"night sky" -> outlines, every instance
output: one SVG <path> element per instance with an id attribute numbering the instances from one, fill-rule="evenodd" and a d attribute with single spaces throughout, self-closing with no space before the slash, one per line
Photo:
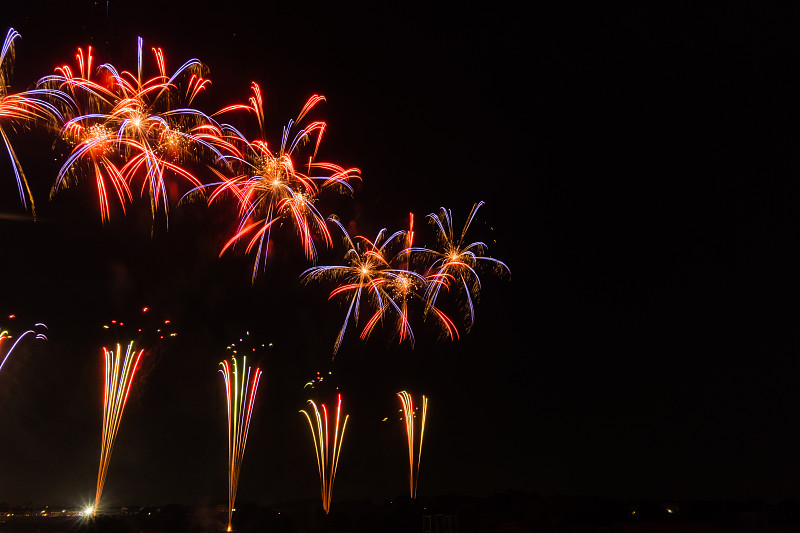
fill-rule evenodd
<path id="1" fill-rule="evenodd" d="M 168 224 L 151 225 L 149 205 L 137 202 L 102 225 L 91 179 L 47 198 L 62 158 L 49 131 L 20 129 L 11 137 L 34 190 L 39 220 L 26 220 L 6 157 L 0 158 L 0 318 L 14 312 L 13 331 L 40 321 L 49 326 L 49 340 L 15 352 L 0 374 L 0 503 L 79 503 L 93 500 L 100 445 L 102 346 L 110 341 L 101 326 L 113 318 L 132 322 L 168 317 L 179 336 L 150 350 L 123 417 L 103 495 L 107 505 L 226 502 L 226 416 L 223 384 L 217 369 L 227 346 L 245 332 L 273 346 L 256 361 L 264 369 L 236 501 L 269 504 L 318 496 L 318 479 L 307 421 L 298 413 L 310 395 L 302 386 L 318 372 L 333 372 L 316 394 L 330 403 L 338 386 L 350 415 L 333 501 L 360 498 L 382 501 L 406 493 L 405 441 L 395 393 L 403 389 L 431 398 L 418 494 L 490 494 L 510 490 L 629 499 L 781 499 L 800 497 L 798 315 L 800 189 L 797 185 L 800 11 L 735 3 L 719 8 L 674 7 L 671 3 L 628 10 L 568 7 L 522 11 L 496 3 L 462 2 L 442 9 L 407 3 L 377 3 L 371 7 L 268 5 L 266 9 L 226 2 L 206 11 L 185 2 L 142 2 L 131 12 L 112 1 L 56 7 L 36 1 L 3 10 L 2 23 L 18 30 L 13 90 L 24 90 L 89 43 L 100 61 L 134 71 L 137 36 L 165 51 L 168 72 L 195 56 L 208 66 L 212 85 L 195 105 L 209 112 L 247 98 L 251 80 L 263 87 L 267 127 L 274 141 L 312 93 L 328 98 L 315 112 L 328 123 L 319 158 L 362 169 L 353 198 L 323 198 L 318 206 L 369 236 L 404 229 L 413 211 L 419 243 L 433 244 L 423 217 L 444 205 L 460 227 L 475 202 L 485 201 L 470 235 L 511 268 L 511 277 L 485 273 L 475 326 L 457 342 L 444 342 L 418 324 L 416 346 L 398 345 L 381 330 L 364 343 L 352 332 L 332 362 L 332 345 L 345 314 L 323 284 L 301 285 L 298 277 L 309 265 L 295 239 L 279 236 L 265 272 L 251 285 L 252 258 L 241 251 L 218 256 L 236 221 L 234 205 L 172 205 Z M 321 265 L 341 260 L 341 246 L 320 254 Z"/>

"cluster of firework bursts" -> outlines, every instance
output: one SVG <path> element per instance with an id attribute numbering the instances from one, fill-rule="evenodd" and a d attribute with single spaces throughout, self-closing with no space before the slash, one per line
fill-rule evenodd
<path id="1" fill-rule="evenodd" d="M 435 229 L 436 247 L 414 247 L 413 213 L 410 217 L 409 229 L 388 236 L 384 228 L 373 241 L 360 235 L 352 239 L 337 219 L 331 219 L 342 231 L 346 249 L 343 265 L 311 267 L 302 274 L 304 281 L 326 280 L 338 284 L 330 293 L 329 299 L 343 299 L 347 309 L 344 321 L 334 345 L 334 355 L 338 351 L 350 324 L 361 329 L 360 338 L 365 341 L 378 326 L 387 323 L 400 342 L 409 341 L 413 347 L 414 335 L 411 323 L 411 312 L 416 309 L 424 320 L 431 322 L 447 337 L 454 339 L 458 337 L 458 325 L 438 306 L 442 289 L 456 297 L 460 295 L 465 303 L 465 327 L 467 331 L 472 327 L 475 317 L 474 306 L 480 295 L 480 280 L 478 271 L 485 265 L 501 273 L 510 271 L 503 262 L 484 255 L 487 247 L 483 242 L 468 242 L 466 234 L 483 201 L 475 205 L 460 232 L 454 228 L 450 210 L 441 207 L 440 212 L 428 215 L 428 220 Z M 370 315 L 359 325 L 362 308 Z"/>
<path id="2" fill-rule="evenodd" d="M 460 232 L 454 227 L 450 210 L 443 208 L 427 217 L 435 232 L 434 247 L 414 247 L 413 214 L 408 230 L 388 235 L 384 229 L 373 239 L 349 235 L 335 215 L 326 219 L 316 206 L 323 191 L 351 194 L 353 181 L 360 180 L 360 170 L 316 159 L 327 124 L 307 118 L 325 98 L 317 94 L 310 97 L 296 118 L 285 125 L 276 145 L 268 143 L 261 88 L 253 81 L 248 103 L 231 104 L 211 114 L 193 106 L 196 98 L 210 86 L 205 65 L 191 58 L 170 75 L 163 50 L 151 48 L 155 74 L 147 75 L 145 46 L 139 38 L 135 70 L 121 70 L 108 62 L 96 66 L 92 48 L 78 49 L 73 66 L 65 63 L 38 81 L 36 88 L 17 94 L 8 93 L 10 66 L 18 33 L 10 28 L 0 58 L 0 132 L 8 152 L 22 203 L 34 213 L 34 202 L 27 179 L 3 127 L 34 123 L 52 127 L 69 153 L 59 169 L 50 194 L 92 180 L 97 193 L 101 220 L 108 221 L 117 205 L 123 214 L 136 197 L 148 198 L 153 225 L 160 213 L 167 224 L 170 207 L 182 200 L 232 201 L 236 204 L 235 230 L 220 249 L 220 256 L 240 243 L 253 258 L 252 281 L 266 266 L 272 232 L 292 227 L 305 256 L 314 266 L 302 274 L 306 281 L 325 279 L 338 284 L 329 297 L 345 301 L 345 320 L 333 346 L 336 354 L 351 323 L 364 340 L 382 324 L 402 342 L 415 343 L 411 314 L 416 313 L 450 339 L 459 337 L 459 327 L 468 332 L 474 322 L 480 288 L 479 269 L 484 266 L 508 273 L 506 264 L 486 256 L 487 246 L 482 242 L 467 243 L 466 233 L 481 204 L 476 203 Z M 317 245 L 334 246 L 329 224 L 342 233 L 345 250 L 342 266 L 317 266 Z M 439 306 L 442 289 L 456 300 L 465 317 L 454 319 Z M 249 130 L 239 128 L 221 118 L 243 114 L 253 118 Z"/>
<path id="3" fill-rule="evenodd" d="M 102 221 L 109 220 L 116 205 L 124 213 L 136 196 L 147 197 L 154 225 L 160 212 L 168 224 L 168 209 L 182 198 L 192 199 L 201 196 L 210 203 L 223 198 L 233 198 L 238 204 L 238 222 L 233 236 L 224 244 L 221 253 L 242 241 L 255 256 L 253 278 L 266 259 L 271 231 L 283 223 L 294 226 L 308 260 L 316 260 L 315 238 L 321 237 L 326 246 L 332 243 L 324 219 L 315 206 L 321 190 L 330 189 L 352 193 L 351 181 L 359 178 L 359 170 L 315 160 L 326 126 L 325 121 L 302 122 L 325 97 L 313 94 L 299 114 L 284 127 L 276 150 L 267 141 L 260 85 L 253 81 L 248 104 L 234 104 L 210 114 L 193 106 L 196 97 L 208 88 L 207 69 L 198 59 L 191 59 L 171 74 L 167 71 L 165 56 L 161 48 L 152 48 L 155 75 L 145 74 L 145 46 L 139 37 L 135 70 L 120 70 L 108 62 L 96 66 L 92 48 L 78 49 L 74 65 L 64 64 L 39 80 L 35 89 L 16 94 L 0 94 L 0 126 L 25 122 L 57 127 L 58 137 L 71 150 L 58 172 L 50 195 L 88 179 L 94 181 Z M 33 210 L 33 202 L 28 181 L 6 135 L 0 130 L 8 149 L 23 204 Z M 245 113 L 255 117 L 252 136 L 220 118 Z M 3 51 L 3 91 L 7 86 L 8 65 L 18 33 L 11 29 Z"/>

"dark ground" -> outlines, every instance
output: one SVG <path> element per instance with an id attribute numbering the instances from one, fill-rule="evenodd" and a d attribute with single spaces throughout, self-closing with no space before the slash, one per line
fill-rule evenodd
<path id="1" fill-rule="evenodd" d="M 317 500 L 305 500 L 270 506 L 248 503 L 238 507 L 234 520 L 235 530 L 242 533 L 269 531 L 283 533 L 298 532 L 351 533 L 362 532 L 385 533 L 426 532 L 585 532 L 612 533 L 667 532 L 699 533 L 771 531 L 776 533 L 796 531 L 800 528 L 800 503 L 793 499 L 772 505 L 759 500 L 743 501 L 623 502 L 591 497 L 557 496 L 544 497 L 531 493 L 510 491 L 483 498 L 449 495 L 414 501 L 401 497 L 380 503 L 364 500 L 335 502 L 329 515 L 324 515 Z M 161 507 L 129 507 L 122 513 L 99 516 L 90 521 L 80 518 L 7 517 L 0 520 L 0 533 L 56 532 L 83 533 L 105 532 L 114 533 L 220 532 L 224 530 L 226 517 L 224 506 L 214 507 L 183 506 L 174 504 Z M 42 512 L 33 508 L 7 508 L 0 505 L 0 512 Z"/>

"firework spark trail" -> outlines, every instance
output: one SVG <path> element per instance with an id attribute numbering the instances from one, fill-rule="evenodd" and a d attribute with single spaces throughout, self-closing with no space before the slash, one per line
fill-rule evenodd
<path id="1" fill-rule="evenodd" d="M 18 93 L 9 94 L 8 90 L 11 67 L 14 57 L 14 40 L 20 38 L 20 34 L 10 27 L 0 50 L 0 136 L 10 159 L 12 168 L 17 184 L 20 199 L 26 210 L 30 204 L 31 213 L 35 218 L 35 208 L 31 191 L 20 162 L 12 146 L 5 128 L 15 123 L 37 121 L 49 121 L 61 120 L 61 115 L 57 108 L 46 99 L 49 98 L 60 99 L 56 92 L 44 89 L 35 89 Z"/>
<path id="2" fill-rule="evenodd" d="M 219 364 L 223 367 L 218 371 L 222 374 L 225 383 L 228 413 L 228 532 L 232 530 L 232 518 L 239 478 L 254 403 L 261 372 L 259 368 L 252 369 L 246 366 L 246 357 L 242 357 L 242 368 L 247 370 L 239 374 L 239 368 L 235 357 L 231 357 L 231 364 L 226 359 Z"/>
<path id="3" fill-rule="evenodd" d="M 327 515 L 330 511 L 332 492 L 344 434 L 349 415 L 345 415 L 343 423 L 341 419 L 341 409 L 342 399 L 340 393 L 337 402 L 336 419 L 333 431 L 333 447 L 330 446 L 330 432 L 327 407 L 324 403 L 320 405 L 322 414 L 313 400 L 307 400 L 313 408 L 314 418 L 305 410 L 299 411 L 305 415 L 308 421 L 314 443 L 320 481 L 321 496 L 323 509 Z"/>
<path id="4" fill-rule="evenodd" d="M 92 169 L 97 186 L 102 220 L 107 221 L 110 215 L 108 192 L 114 190 L 123 209 L 126 203 L 132 200 L 131 186 L 137 177 L 143 177 L 139 192 L 149 195 L 152 217 L 161 209 L 168 218 L 169 204 L 165 179 L 167 175 L 176 176 L 194 188 L 202 185 L 183 162 L 198 150 L 214 154 L 216 159 L 223 156 L 208 139 L 209 131 L 219 131 L 215 121 L 197 109 L 175 106 L 181 100 L 184 106 L 190 106 L 193 100 L 210 82 L 202 76 L 203 66 L 197 58 L 187 61 L 171 76 L 167 75 L 163 51 L 159 48 L 152 48 L 159 74 L 144 80 L 142 68 L 142 39 L 138 38 L 137 72 L 119 71 L 108 62 L 97 67 L 104 81 L 100 83 L 91 79 L 91 47 L 84 53 L 80 48 L 77 55 L 78 67 L 76 74 L 66 65 L 56 69 L 56 74 L 41 79 L 38 85 L 59 91 L 76 113 L 62 126 L 62 136 L 74 146 L 72 152 L 62 166 L 53 187 L 53 192 L 70 185 L 80 173 L 80 167 Z M 176 83 L 190 73 L 183 92 Z"/>
<path id="5" fill-rule="evenodd" d="M 220 150 L 227 153 L 220 159 L 225 162 L 224 173 L 212 168 L 220 181 L 210 185 L 215 187 L 208 200 L 209 204 L 227 193 L 232 193 L 238 204 L 239 220 L 235 233 L 223 246 L 220 255 L 240 241 L 247 241 L 246 253 L 255 252 L 252 282 L 256 278 L 260 265 L 265 268 L 272 229 L 285 221 L 294 226 L 307 259 L 315 264 L 317 255 L 314 237 L 318 236 L 327 247 L 333 243 L 324 218 L 315 206 L 322 190 L 331 189 L 352 193 L 351 181 L 360 177 L 358 168 L 346 169 L 333 163 L 314 161 L 326 127 L 326 122 L 316 121 L 293 130 L 317 104 L 325 100 L 323 96 L 313 95 L 306 103 L 296 120 L 292 120 L 284 127 L 278 151 L 273 151 L 266 140 L 262 95 L 259 85 L 253 81 L 251 87 L 253 94 L 249 99 L 249 105 L 235 104 L 221 110 L 214 115 L 243 110 L 256 115 L 260 137 L 252 141 L 230 124 L 221 124 L 223 135 L 218 138 Z M 295 161 L 302 146 L 313 138 L 314 149 L 306 164 L 301 166 Z"/>
<path id="6" fill-rule="evenodd" d="M 17 337 L 0 361 L 0 371 L 18 344 L 26 337 L 30 335 L 34 335 L 36 340 L 47 340 L 47 337 L 42 333 L 38 333 L 33 330 L 27 330 Z M 2 349 L 4 342 L 8 342 L 12 337 L 8 331 L 4 330 L 0 332 L 0 353 L 2 353 Z M 38 323 L 34 326 L 47 329 L 46 324 Z"/>
<path id="7" fill-rule="evenodd" d="M 422 411 L 419 429 L 419 442 L 415 444 L 415 418 L 417 418 L 411 395 L 404 391 L 397 393 L 402 405 L 402 409 L 405 423 L 408 447 L 409 471 L 409 478 L 410 498 L 415 499 L 416 497 L 423 440 L 426 418 L 428 400 L 425 395 L 421 395 L 422 407 Z M 418 452 L 415 454 L 415 448 Z"/>
<path id="8" fill-rule="evenodd" d="M 121 345 L 117 344 L 115 352 L 104 347 L 104 385 L 103 408 L 103 424 L 101 450 L 94 509 L 96 511 L 98 507 L 104 485 L 113 447 L 119 428 L 122 416 L 140 360 L 143 354 L 143 349 L 135 351 L 132 340 L 127 347 L 123 356 Z"/>

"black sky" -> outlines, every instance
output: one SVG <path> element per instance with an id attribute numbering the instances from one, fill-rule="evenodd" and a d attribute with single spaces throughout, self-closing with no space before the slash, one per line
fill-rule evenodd
<path id="1" fill-rule="evenodd" d="M 113 3 L 55 7 L 32 1 L 3 16 L 18 32 L 15 86 L 19 90 L 73 57 L 75 47 L 92 44 L 101 60 L 134 69 L 136 35 L 165 50 L 170 69 L 195 56 L 208 65 L 212 86 L 200 104 L 212 109 L 245 98 L 252 79 L 264 88 L 267 120 L 275 134 L 313 92 L 328 97 L 320 112 L 329 123 L 321 156 L 362 169 L 363 181 L 352 199 L 328 204 L 367 235 L 401 229 L 412 210 L 424 240 L 423 216 L 446 205 L 461 224 L 475 201 L 485 201 L 474 233 L 513 271 L 510 280 L 486 276 L 475 329 L 455 344 L 435 343 L 421 329 L 415 350 L 393 346 L 379 336 L 362 346 L 352 338 L 332 364 L 329 353 L 343 315 L 320 286 L 301 287 L 296 278 L 306 266 L 295 249 L 275 260 L 252 287 L 249 259 L 239 254 L 217 258 L 227 212 L 194 205 L 173 208 L 168 232 L 158 228 L 151 238 L 146 213 L 134 210 L 102 227 L 89 182 L 46 200 L 56 169 L 46 134 L 19 133 L 14 141 L 35 188 L 40 222 L 0 220 L 2 308 L 50 326 L 50 341 L 18 354 L 1 373 L 0 502 L 89 500 L 93 494 L 100 435 L 100 323 L 114 316 L 132 316 L 144 304 L 172 319 L 180 336 L 150 357 L 124 417 L 104 494 L 111 503 L 222 502 L 225 497 L 225 413 L 217 365 L 231 339 L 246 329 L 271 343 L 242 475 L 238 499 L 268 503 L 316 496 L 317 486 L 311 441 L 299 411 L 307 398 L 302 386 L 317 371 L 332 371 L 351 416 L 334 499 L 369 497 L 379 501 L 405 491 L 402 428 L 380 420 L 398 409 L 394 393 L 404 387 L 432 398 L 419 492 L 487 494 L 510 489 L 631 499 L 785 499 L 798 496 L 797 281 L 796 107 L 799 11 L 740 3 L 708 9 L 667 4 L 632 9 L 537 8 L 532 14 L 496 4 L 463 3 L 436 9 L 409 4 L 295 7 L 283 3 L 264 10 L 232 4 L 205 11 L 185 3 L 143 4 L 130 13 Z M 8 164 L 1 164 L 3 213 L 21 214 Z"/>

